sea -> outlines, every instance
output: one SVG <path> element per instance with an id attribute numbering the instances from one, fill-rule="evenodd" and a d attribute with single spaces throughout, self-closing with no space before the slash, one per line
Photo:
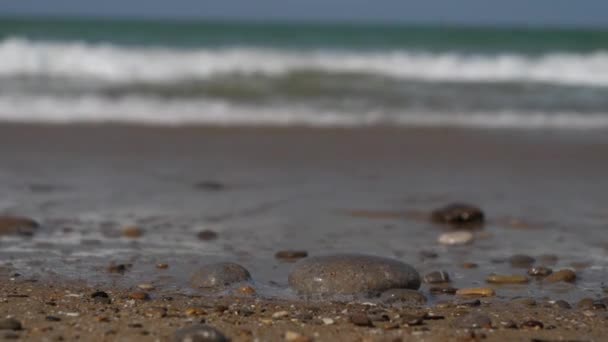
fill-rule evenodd
<path id="1" fill-rule="evenodd" d="M 445 126 L 528 129 L 608 129 L 608 30 L 594 29 L 453 27 L 347 23 L 337 24 L 321 23 L 121 20 L 99 19 L 28 19 L 2 18 L 0 22 L 0 121 L 39 123 L 123 123 L 143 125 L 215 125 L 349 127 L 378 125 L 395 126 Z"/>

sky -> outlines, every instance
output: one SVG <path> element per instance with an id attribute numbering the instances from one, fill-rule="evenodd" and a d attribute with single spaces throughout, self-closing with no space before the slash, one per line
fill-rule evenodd
<path id="1" fill-rule="evenodd" d="M 549 26 L 608 27 L 608 0 L 421 0 L 417 1 L 407 0 L 213 0 L 72 0 L 0 0 L 0 15 L 68 16 L 133 17 L 147 18 L 196 19 L 200 18 L 221 19 L 341 21 L 355 21 L 481 25 L 531 26 Z"/>

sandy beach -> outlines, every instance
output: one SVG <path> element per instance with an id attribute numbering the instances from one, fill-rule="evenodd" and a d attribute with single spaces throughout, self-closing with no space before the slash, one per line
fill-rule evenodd
<path id="1" fill-rule="evenodd" d="M 119 125 L 38 125 L 6 124 L 0 125 L 0 214 L 30 217 L 41 224 L 28 235 L 3 234 L 0 241 L 2 268 L 0 304 L 1 318 L 13 317 L 22 325 L 20 330 L 2 330 L 3 337 L 27 340 L 172 340 L 177 330 L 203 321 L 234 340 L 285 340 L 300 341 L 363 340 L 443 341 L 447 340 L 600 341 L 605 334 L 604 272 L 607 242 L 602 233 L 608 219 L 606 207 L 608 137 L 600 132 L 455 129 L 451 128 L 417 129 L 378 127 L 350 129 L 274 128 L 143 127 Z M 320 301 L 304 299 L 288 285 L 288 275 L 298 263 L 277 259 L 274 254 L 283 250 L 305 251 L 308 258 L 335 253 L 355 253 L 381 256 L 412 265 L 423 277 L 436 270 L 449 273 L 450 283 L 430 284 L 424 281 L 419 291 L 428 301 L 424 304 L 394 306 L 372 298 L 332 298 Z M 481 228 L 472 231 L 472 243 L 449 247 L 438 242 L 438 237 L 454 228 L 431 222 L 430 211 L 456 201 L 480 206 L 486 218 Z M 242 264 L 251 274 L 250 290 L 237 287 L 214 293 L 193 287 L 191 277 L 202 265 L 226 261 Z M 574 270 L 577 280 L 553 283 L 527 274 L 531 266 Z M 464 297 L 442 292 L 436 288 L 479 288 L 493 289 L 493 297 Z M 485 282 L 491 274 L 526 277 L 525 284 L 498 284 Z M 524 255 L 532 260 L 524 269 L 514 264 L 513 257 Z M 105 292 L 109 299 L 101 301 L 90 296 L 97 291 Z"/>

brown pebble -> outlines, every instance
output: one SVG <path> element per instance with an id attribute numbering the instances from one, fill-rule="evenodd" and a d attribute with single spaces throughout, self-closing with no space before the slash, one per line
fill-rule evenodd
<path id="1" fill-rule="evenodd" d="M 524 284 L 529 282 L 528 278 L 524 276 L 520 275 L 491 275 L 486 278 L 486 282 L 490 283 L 501 284 Z"/>
<path id="2" fill-rule="evenodd" d="M 568 269 L 564 269 L 553 273 L 544 278 L 545 281 L 550 282 L 558 282 L 562 281 L 567 282 L 574 282 L 576 279 L 576 273 L 573 271 Z"/>
<path id="3" fill-rule="evenodd" d="M 159 269 L 166 269 L 170 266 L 166 263 L 158 263 L 157 265 L 156 263 L 156 268 Z"/>
<path id="4" fill-rule="evenodd" d="M 117 273 L 121 274 L 125 273 L 128 269 L 130 269 L 132 265 L 130 264 L 115 264 L 113 263 L 109 265 L 106 270 L 110 273 Z"/>
<path id="5" fill-rule="evenodd" d="M 5 319 L 0 319 L 0 330 L 21 330 L 22 326 L 21 322 L 13 318 L 7 318 Z"/>
<path id="6" fill-rule="evenodd" d="M 432 211 L 431 216 L 431 220 L 435 222 L 456 225 L 480 225 L 484 220 L 484 213 L 477 207 L 472 205 L 461 203 L 453 203 Z"/>
<path id="7" fill-rule="evenodd" d="M 123 237 L 132 238 L 138 238 L 142 236 L 143 235 L 143 231 L 140 227 L 136 226 L 124 226 L 122 230 L 122 235 Z"/>
<path id="8" fill-rule="evenodd" d="M 188 316 L 199 316 L 206 315 L 206 312 L 202 309 L 198 308 L 194 308 L 190 307 L 192 308 L 188 308 L 185 310 L 185 314 Z"/>
<path id="9" fill-rule="evenodd" d="M 364 313 L 355 313 L 350 316 L 350 320 L 354 325 L 361 326 L 372 326 L 372 323 L 369 317 Z"/>
<path id="10" fill-rule="evenodd" d="M 554 302 L 553 305 L 562 309 L 570 309 L 572 308 L 570 304 L 567 302 L 563 300 L 558 300 Z"/>
<path id="11" fill-rule="evenodd" d="M 199 240 L 206 241 L 216 240 L 218 238 L 218 234 L 214 231 L 210 230 L 202 230 L 204 231 L 199 232 L 197 236 L 198 236 Z"/>
<path id="12" fill-rule="evenodd" d="M 499 323 L 502 328 L 509 329 L 515 329 L 517 328 L 517 324 L 512 320 L 504 320 L 506 321 L 502 321 Z"/>
<path id="13" fill-rule="evenodd" d="M 246 285 L 248 286 L 243 286 L 238 289 L 238 292 L 243 295 L 251 296 L 256 294 L 256 290 L 251 286 L 250 286 Z"/>
<path id="14" fill-rule="evenodd" d="M 293 331 L 287 331 L 285 334 L 285 341 L 290 342 L 311 342 L 312 338 L 309 337 Z"/>
<path id="15" fill-rule="evenodd" d="M 479 296 L 486 297 L 495 296 L 495 292 L 493 289 L 489 288 L 463 288 L 456 291 L 456 295 L 463 296 Z"/>
<path id="16" fill-rule="evenodd" d="M 167 316 L 167 309 L 163 307 L 152 307 L 148 309 L 147 309 L 145 313 L 146 316 L 152 318 L 162 318 Z"/>
<path id="17" fill-rule="evenodd" d="M 548 267 L 542 266 L 534 266 L 530 268 L 529 268 L 527 272 L 529 276 L 538 277 L 545 277 L 553 273 L 552 269 Z"/>
<path id="18" fill-rule="evenodd" d="M 477 268 L 478 266 L 478 264 L 469 262 L 466 262 L 461 265 L 462 267 L 462 268 L 466 269 L 470 269 Z"/>
<path id="19" fill-rule="evenodd" d="M 150 298 L 150 297 L 147 292 L 143 292 L 137 291 L 139 292 L 133 292 L 128 295 L 128 296 L 130 299 L 139 300 L 149 300 Z"/>
<path id="20" fill-rule="evenodd" d="M 283 250 L 275 253 L 275 258 L 285 261 L 295 261 L 302 258 L 306 258 L 308 256 L 308 252 L 307 251 L 299 250 Z"/>

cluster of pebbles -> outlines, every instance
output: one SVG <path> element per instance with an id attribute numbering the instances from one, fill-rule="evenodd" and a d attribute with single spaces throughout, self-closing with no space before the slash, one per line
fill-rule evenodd
<path id="1" fill-rule="evenodd" d="M 277 251 L 275 258 L 294 263 L 288 278 L 289 287 L 301 298 L 339 298 L 345 296 L 373 299 L 384 305 L 424 305 L 428 300 L 419 289 L 422 283 L 429 284 L 431 293 L 460 296 L 464 298 L 491 297 L 497 295 L 491 284 L 527 284 L 531 279 L 542 279 L 546 282 L 575 282 L 577 273 L 569 269 L 553 270 L 547 266 L 535 265 L 535 259 L 525 255 L 515 255 L 507 260 L 513 268 L 526 268 L 526 274 L 489 274 L 485 280 L 488 286 L 457 289 L 449 286 L 451 279 L 447 272 L 440 270 L 431 272 L 421 277 L 417 270 L 409 264 L 394 259 L 362 254 L 338 254 L 309 257 L 307 251 L 297 250 Z M 430 216 L 431 221 L 449 227 L 449 231 L 439 235 L 438 242 L 448 246 L 470 244 L 474 239 L 475 231 L 481 229 L 484 223 L 484 213 L 477 207 L 465 204 L 452 204 L 433 211 Z M 228 262 L 206 264 L 191 275 L 190 282 L 193 288 L 213 291 L 235 288 L 243 295 L 256 295 L 255 284 L 249 271 L 239 264 Z M 32 235 L 41 225 L 29 218 L 13 216 L 0 216 L 0 235 Z M 205 325 L 196 325 L 176 331 L 175 341 L 223 341 L 227 340 L 220 331 Z M 486 317 L 472 315 L 464 318 L 457 324 L 474 328 L 490 326 L 492 322 Z M 138 226 L 128 226 L 123 229 L 123 237 L 138 238 L 144 233 Z M 140 291 L 134 292 L 129 295 L 133 300 L 145 300 L 150 298 L 147 292 L 152 287 L 140 287 Z M 359 326 L 370 325 L 369 317 L 352 316 L 352 323 Z M 217 232 L 203 231 L 197 236 L 202 240 L 213 240 L 217 238 Z M 128 270 L 129 265 L 112 265 L 107 271 L 118 273 Z M 607 303 L 589 300 L 578 305 L 593 308 Z M 108 300 L 102 291 L 95 296 L 96 300 Z M 16 322 L 2 321 L 0 325 L 11 326 L 16 327 Z M 165 268 L 169 265 L 157 265 L 158 268 Z"/>

